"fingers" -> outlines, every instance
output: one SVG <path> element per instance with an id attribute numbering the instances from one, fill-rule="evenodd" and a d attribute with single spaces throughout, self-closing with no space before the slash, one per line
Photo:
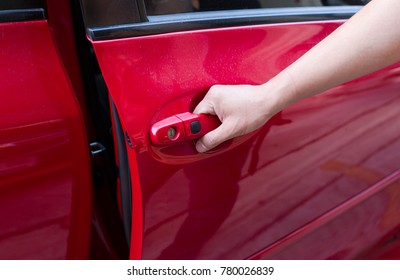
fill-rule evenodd
<path id="1" fill-rule="evenodd" d="M 226 119 L 221 109 L 221 99 L 225 94 L 228 86 L 213 85 L 209 90 L 205 97 L 197 106 L 193 112 L 195 114 L 206 114 L 217 115 L 222 122 L 222 123 L 219 127 L 205 135 L 197 141 L 196 145 L 196 149 L 199 153 L 203 153 L 208 151 L 216 147 L 223 142 L 230 139 L 234 137 L 234 124 Z"/>
<path id="2" fill-rule="evenodd" d="M 207 114 L 218 115 L 215 111 L 215 107 L 216 101 L 218 104 L 218 101 L 216 93 L 219 87 L 218 85 L 213 85 L 209 90 L 203 100 L 198 104 L 193 112 L 195 114 Z"/>
<path id="3" fill-rule="evenodd" d="M 205 99 L 199 103 L 196 107 L 193 112 L 195 114 L 210 114 L 214 115 L 216 114 L 214 108 L 213 104 L 206 99 Z"/>
<path id="4" fill-rule="evenodd" d="M 229 139 L 233 138 L 232 131 L 233 131 L 230 125 L 229 126 L 229 122 L 224 122 L 226 123 L 222 123 L 219 127 L 205 135 L 196 142 L 196 149 L 199 153 L 203 153 L 208 151 L 216 147 L 223 142 L 224 142 Z"/>

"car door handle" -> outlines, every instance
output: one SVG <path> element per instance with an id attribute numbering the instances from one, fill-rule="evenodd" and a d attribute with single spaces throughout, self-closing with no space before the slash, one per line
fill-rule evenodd
<path id="1" fill-rule="evenodd" d="M 151 143 L 155 146 L 165 146 L 170 145 L 184 141 L 197 139 L 218 127 L 221 123 L 217 116 L 200 114 L 195 114 L 187 112 L 175 115 L 162 120 L 152 125 L 150 132 L 150 137 Z"/>

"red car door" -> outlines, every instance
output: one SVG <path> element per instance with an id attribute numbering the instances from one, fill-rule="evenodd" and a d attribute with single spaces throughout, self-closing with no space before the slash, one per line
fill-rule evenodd
<path id="1" fill-rule="evenodd" d="M 46 9 L 42 1 L 13 1 L 1 1 L 0 8 L 0 93 L 1 97 L 0 110 L 0 259 L 84 259 L 89 257 L 91 217 L 91 174 L 89 162 L 89 147 L 82 115 L 74 91 L 61 60 L 48 23 Z"/>
<path id="2" fill-rule="evenodd" d="M 373 247 L 392 239 L 400 224 L 399 152 L 400 148 L 399 79 L 399 66 L 395 65 L 339 87 L 289 107 L 277 115 L 256 133 L 233 140 L 206 154 L 197 154 L 192 140 L 175 142 L 176 134 L 185 130 L 179 118 L 175 124 L 169 118 L 192 110 L 213 84 L 259 84 L 268 80 L 325 37 L 358 10 L 360 6 L 324 6 L 318 1 L 122 1 L 112 4 L 106 1 L 82 0 L 82 5 L 88 36 L 93 45 L 114 106 L 114 120 L 119 148 L 120 169 L 126 169 L 121 183 L 122 209 L 132 259 L 224 259 L 269 258 L 284 259 L 367 258 Z M 168 122 L 163 138 L 171 142 L 159 145 L 150 139 L 151 129 L 161 121 Z M 168 130 L 169 121 L 175 130 Z"/>

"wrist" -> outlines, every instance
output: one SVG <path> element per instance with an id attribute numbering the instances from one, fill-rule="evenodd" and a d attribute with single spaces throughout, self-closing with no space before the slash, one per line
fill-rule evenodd
<path id="1" fill-rule="evenodd" d="M 267 113 L 271 117 L 285 108 L 296 101 L 294 98 L 296 95 L 296 87 L 295 83 L 289 74 L 284 71 L 279 74 L 267 82 L 261 85 L 260 86 L 262 93 L 262 103 Z"/>

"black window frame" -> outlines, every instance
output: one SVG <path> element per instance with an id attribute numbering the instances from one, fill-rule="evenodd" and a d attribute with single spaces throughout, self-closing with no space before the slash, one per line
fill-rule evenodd
<path id="1" fill-rule="evenodd" d="M 0 23 L 13 22 L 27 21 L 42 20 L 46 18 L 46 5 L 44 0 L 3 0 L 0 4 Z"/>
<path id="2" fill-rule="evenodd" d="M 252 25 L 280 23 L 297 22 L 322 21 L 327 20 L 344 20 L 349 18 L 361 8 L 357 6 L 348 7 L 343 5 L 344 8 L 338 7 L 306 8 L 282 8 L 272 9 L 272 8 L 252 10 L 240 11 L 235 10 L 229 11 L 192 13 L 168 15 L 156 16 L 149 16 L 148 21 L 143 22 L 96 27 L 87 27 L 87 33 L 89 38 L 95 41 L 100 40 L 107 40 L 152 35 L 175 32 L 215 28 Z"/>

